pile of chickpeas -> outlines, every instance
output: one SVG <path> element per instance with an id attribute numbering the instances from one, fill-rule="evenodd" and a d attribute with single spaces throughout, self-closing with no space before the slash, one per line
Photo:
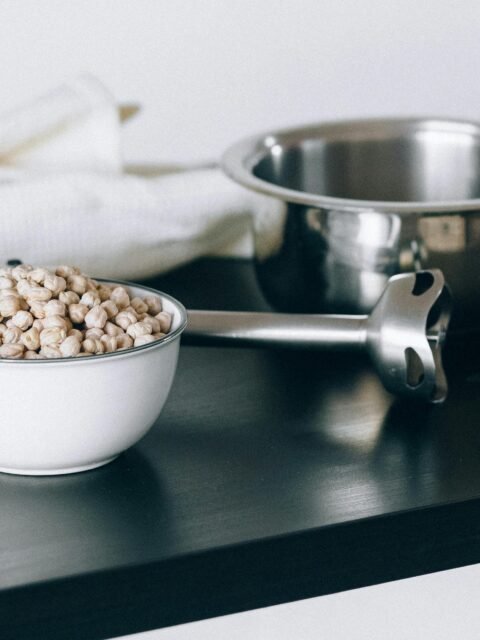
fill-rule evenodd
<path id="1" fill-rule="evenodd" d="M 33 359 L 92 356 L 149 344 L 164 337 L 170 330 L 172 319 L 171 314 L 163 310 L 161 300 L 158 296 L 132 297 L 128 289 L 122 286 L 111 286 L 96 281 L 72 266 L 58 266 L 54 270 L 22 264 L 0 269 L 0 358 Z"/>

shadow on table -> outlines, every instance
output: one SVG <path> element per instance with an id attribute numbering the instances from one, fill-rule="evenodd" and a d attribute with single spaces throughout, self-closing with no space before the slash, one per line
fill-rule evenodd
<path id="1" fill-rule="evenodd" d="M 173 535 L 168 502 L 161 483 L 144 456 L 135 450 L 130 450 L 105 467 L 82 473 L 52 477 L 28 477 L 0 474 L 0 488 L 1 504 L 0 531 L 10 542 L 2 566 L 3 580 L 20 579 L 25 564 L 31 580 L 33 571 L 38 578 L 63 573 L 93 569 L 115 563 L 126 563 L 147 560 L 150 554 L 161 549 L 168 551 Z M 22 552 L 28 553 L 28 557 L 22 558 Z"/>

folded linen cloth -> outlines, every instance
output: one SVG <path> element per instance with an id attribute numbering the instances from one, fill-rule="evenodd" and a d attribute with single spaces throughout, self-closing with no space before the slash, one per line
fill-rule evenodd
<path id="1" fill-rule="evenodd" d="M 33 264 L 74 264 L 99 277 L 142 278 L 165 271 L 200 256 L 219 251 L 241 237 L 253 216 L 268 228 L 267 220 L 272 219 L 272 229 L 279 230 L 275 219 L 278 206 L 268 198 L 253 195 L 232 183 L 215 169 L 177 173 L 155 179 L 140 178 L 135 176 L 79 172 L 40 175 L 0 186 L 0 251 L 5 259 L 18 258 Z M 270 232 L 263 237 L 264 250 L 268 251 L 276 241 L 276 233 Z"/>
<path id="2" fill-rule="evenodd" d="M 23 170 L 62 171 L 68 170 L 121 171 L 120 125 L 118 110 L 112 96 L 98 80 L 91 76 L 81 76 L 23 106 L 0 115 L 0 178 L 5 176 L 4 169 L 9 167 L 11 176 L 21 176 Z"/>
<path id="3" fill-rule="evenodd" d="M 227 254 L 243 243 L 251 227 L 261 229 L 258 248 L 264 255 L 273 251 L 280 241 L 284 213 L 283 206 L 273 199 L 252 193 L 235 184 L 215 168 L 188 170 L 158 177 L 139 177 L 122 172 L 120 157 L 120 128 L 117 108 L 111 96 L 98 81 L 84 76 L 17 111 L 0 117 L 0 263 L 13 258 L 34 264 L 71 263 L 99 277 L 126 278 L 144 278 L 163 272 L 203 255 L 215 253 Z"/>

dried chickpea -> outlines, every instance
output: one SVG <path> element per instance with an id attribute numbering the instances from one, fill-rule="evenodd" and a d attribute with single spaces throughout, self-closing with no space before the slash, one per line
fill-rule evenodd
<path id="1" fill-rule="evenodd" d="M 24 297 L 26 298 L 28 303 L 31 305 L 31 302 L 35 300 L 47 301 L 52 298 L 52 291 L 41 286 L 32 284 L 29 288 L 27 292 Z"/>
<path id="2" fill-rule="evenodd" d="M 24 279 L 28 277 L 29 272 L 33 270 L 33 266 L 26 264 L 21 264 L 19 265 L 18 265 L 12 269 L 12 276 L 15 280 L 20 281 L 18 280 Z"/>
<path id="3" fill-rule="evenodd" d="M 103 308 L 97 305 L 90 309 L 86 315 L 84 320 L 85 324 L 88 328 L 103 328 L 108 320 L 107 313 Z"/>
<path id="4" fill-rule="evenodd" d="M 133 340 L 129 335 L 125 334 L 117 336 L 117 350 L 121 350 L 133 347 Z"/>
<path id="5" fill-rule="evenodd" d="M 88 338 L 82 342 L 82 347 L 83 351 L 94 354 L 100 354 L 104 353 L 104 345 L 99 339 L 95 338 Z"/>
<path id="6" fill-rule="evenodd" d="M 23 358 L 27 360 L 40 359 L 44 359 L 44 356 L 34 350 L 26 350 L 23 355 Z"/>
<path id="7" fill-rule="evenodd" d="M 17 288 L 7 288 L 0 290 L 0 298 L 15 297 L 13 298 L 19 299 L 22 297 Z"/>
<path id="8" fill-rule="evenodd" d="M 12 328 L 7 328 L 2 337 L 3 343 L 6 344 L 16 344 L 20 343 L 23 334 L 22 330 L 17 327 L 10 327 Z"/>
<path id="9" fill-rule="evenodd" d="M 87 329 L 84 333 L 86 339 L 87 338 L 93 338 L 100 339 L 105 335 L 103 329 L 94 327 L 94 328 Z"/>
<path id="10" fill-rule="evenodd" d="M 116 304 L 111 300 L 107 300 L 103 302 L 101 302 L 100 306 L 106 311 L 108 320 L 110 320 L 119 314 L 119 310 Z"/>
<path id="11" fill-rule="evenodd" d="M 43 319 L 45 316 L 45 309 L 47 302 L 38 300 L 36 300 L 31 302 L 30 307 L 30 311 L 35 318 L 39 319 Z"/>
<path id="12" fill-rule="evenodd" d="M 56 315 L 64 317 L 66 316 L 66 305 L 61 301 L 57 299 L 52 299 L 46 303 L 43 309 L 45 317 Z"/>
<path id="13" fill-rule="evenodd" d="M 12 323 L 22 331 L 28 330 L 32 325 L 34 320 L 33 316 L 30 312 L 23 310 L 19 310 L 11 319 Z"/>
<path id="14" fill-rule="evenodd" d="M 80 299 L 80 303 L 84 304 L 91 309 L 95 306 L 100 305 L 101 301 L 96 291 L 89 290 L 84 293 Z"/>
<path id="15" fill-rule="evenodd" d="M 155 318 L 159 320 L 160 322 L 161 331 L 164 333 L 168 333 L 170 330 L 172 322 L 172 315 L 166 311 L 162 311 L 155 316 Z"/>
<path id="16" fill-rule="evenodd" d="M 81 343 L 79 339 L 75 336 L 68 336 L 61 342 L 59 348 L 62 356 L 67 357 L 73 357 L 79 354 L 81 349 Z"/>
<path id="17" fill-rule="evenodd" d="M 74 336 L 75 337 L 81 342 L 83 341 L 83 332 L 77 329 L 72 329 L 68 331 L 67 336 L 68 337 Z"/>
<path id="18" fill-rule="evenodd" d="M 130 305 L 121 310 L 123 311 L 121 312 L 126 312 L 131 314 L 135 317 L 136 321 L 142 320 L 143 314 L 136 313 L 138 312 Z"/>
<path id="19" fill-rule="evenodd" d="M 38 284 L 43 284 L 44 281 L 48 273 L 49 273 L 47 269 L 40 267 L 39 268 L 35 268 L 28 273 L 28 280 L 32 281 Z"/>
<path id="20" fill-rule="evenodd" d="M 101 302 L 104 302 L 110 299 L 111 291 L 113 290 L 109 286 L 104 284 L 100 284 L 97 289 L 97 292 L 100 298 Z"/>
<path id="21" fill-rule="evenodd" d="M 149 334 L 144 334 L 146 335 L 141 335 L 135 338 L 134 342 L 134 346 L 136 347 L 151 343 L 156 341 L 155 337 L 154 336 Z"/>
<path id="22" fill-rule="evenodd" d="M 105 325 L 104 330 L 105 334 L 109 335 L 110 336 L 116 336 L 124 334 L 124 332 L 122 328 L 111 322 L 107 321 Z"/>
<path id="23" fill-rule="evenodd" d="M 65 290 L 67 285 L 66 280 L 62 277 L 50 273 L 44 278 L 43 286 L 51 291 L 54 296 L 58 296 L 61 292 Z"/>
<path id="24" fill-rule="evenodd" d="M 84 276 L 88 278 L 87 279 L 86 291 L 91 291 L 96 292 L 97 290 L 98 284 L 99 283 L 94 280 L 86 276 Z"/>
<path id="25" fill-rule="evenodd" d="M 105 346 L 102 341 L 97 338 L 95 338 L 95 353 L 99 355 L 103 353 L 105 353 Z"/>
<path id="26" fill-rule="evenodd" d="M 84 322 L 85 318 L 89 310 L 87 306 L 81 303 L 73 304 L 69 305 L 68 310 L 68 314 L 70 318 L 74 324 L 80 324 Z"/>
<path id="27" fill-rule="evenodd" d="M 87 288 L 87 279 L 85 276 L 76 274 L 68 276 L 67 281 L 67 288 L 72 291 L 80 295 L 82 295 L 86 292 Z"/>
<path id="28" fill-rule="evenodd" d="M 152 335 L 152 327 L 148 323 L 140 322 L 136 322 L 136 323 L 129 325 L 126 331 L 128 335 L 130 335 L 134 340 L 140 336 L 147 335 Z"/>
<path id="29" fill-rule="evenodd" d="M 27 298 L 32 288 L 33 287 L 42 286 L 35 283 L 33 283 L 26 279 L 23 279 L 16 283 L 16 290 L 18 294 L 22 297 Z"/>
<path id="30" fill-rule="evenodd" d="M 144 314 L 148 312 L 148 306 L 142 299 L 138 297 L 133 297 L 135 298 L 131 299 L 130 306 L 134 309 L 137 314 Z"/>
<path id="31" fill-rule="evenodd" d="M 80 269 L 77 268 L 72 266 L 61 265 L 57 267 L 56 266 L 55 273 L 56 275 L 62 277 L 66 279 L 71 276 L 76 275 L 80 275 Z"/>
<path id="32" fill-rule="evenodd" d="M 40 341 L 39 332 L 36 327 L 31 327 L 28 331 L 24 332 L 21 338 L 21 342 L 23 343 L 27 350 L 32 351 L 36 351 L 40 346 Z"/>
<path id="33" fill-rule="evenodd" d="M 158 296 L 150 295 L 144 298 L 143 301 L 147 306 L 148 310 L 147 312 L 151 315 L 154 316 L 162 311 L 162 304 L 160 299 Z"/>
<path id="34" fill-rule="evenodd" d="M 61 358 L 62 354 L 58 345 L 59 344 L 48 344 L 41 347 L 40 355 L 46 358 Z"/>
<path id="35" fill-rule="evenodd" d="M 23 344 L 19 343 L 13 344 L 2 344 L 0 347 L 0 358 L 11 358 L 18 359 L 22 358 L 25 349 Z"/>
<path id="36" fill-rule="evenodd" d="M 147 316 L 143 317 L 142 322 L 146 323 L 150 325 L 152 329 L 152 334 L 157 333 L 161 331 L 161 325 L 160 321 L 156 318 L 149 315 L 145 315 Z"/>
<path id="37" fill-rule="evenodd" d="M 20 304 L 18 298 L 11 296 L 3 298 L 2 296 L 0 299 L 0 314 L 4 317 L 11 317 L 15 315 L 20 309 Z"/>
<path id="38" fill-rule="evenodd" d="M 111 352 L 115 352 L 117 349 L 117 338 L 118 337 L 105 334 L 100 338 L 100 340 L 104 346 L 105 352 L 109 353 Z"/>
<path id="39" fill-rule="evenodd" d="M 114 318 L 114 322 L 124 330 L 125 330 L 132 324 L 137 323 L 137 318 L 135 314 L 131 311 L 120 311 L 118 315 Z"/>
<path id="40" fill-rule="evenodd" d="M 57 345 L 61 342 L 66 338 L 66 330 L 62 328 L 58 327 L 44 328 L 40 333 L 40 343 L 42 347 L 49 345 L 55 344 Z"/>
<path id="41" fill-rule="evenodd" d="M 51 315 L 46 317 L 42 320 L 43 328 L 46 329 L 56 327 L 64 329 L 66 333 L 69 329 L 67 322 L 65 318 L 59 315 Z"/>
<path id="42" fill-rule="evenodd" d="M 120 310 L 130 305 L 130 298 L 125 288 L 120 286 L 114 288 L 111 293 L 110 298 L 117 306 Z"/>
<path id="43" fill-rule="evenodd" d="M 81 346 L 81 350 L 84 352 L 94 354 L 95 352 L 95 339 L 93 338 L 87 338 L 82 341 Z"/>
<path id="44" fill-rule="evenodd" d="M 36 328 L 40 333 L 42 331 L 44 327 L 43 323 L 43 319 L 35 319 L 32 326 L 32 327 Z"/>
<path id="45" fill-rule="evenodd" d="M 15 286 L 15 282 L 14 279 L 8 276 L 0 276 L 0 290 L 13 288 Z"/>
<path id="46" fill-rule="evenodd" d="M 77 304 L 80 302 L 80 298 L 78 294 L 72 291 L 64 291 L 59 294 L 58 299 L 59 301 L 63 302 L 66 306 L 70 306 L 72 304 Z"/>

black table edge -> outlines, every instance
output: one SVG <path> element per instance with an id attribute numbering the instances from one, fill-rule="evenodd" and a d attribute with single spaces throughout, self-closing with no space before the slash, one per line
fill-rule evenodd
<path id="1" fill-rule="evenodd" d="M 102 571 L 3 590 L 0 594 L 0 637 L 4 640 L 39 638 L 45 639 L 98 640 L 344 591 L 468 565 L 480 562 L 480 498 L 467 501 L 405 511 L 317 528 L 281 536 L 222 547 L 146 564 Z"/>

